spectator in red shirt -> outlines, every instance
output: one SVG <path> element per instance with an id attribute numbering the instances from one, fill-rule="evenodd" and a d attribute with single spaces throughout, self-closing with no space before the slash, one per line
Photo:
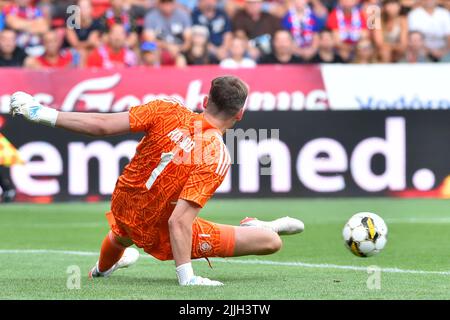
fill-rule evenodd
<path id="1" fill-rule="evenodd" d="M 96 49 L 88 56 L 87 63 L 87 67 L 96 67 L 108 69 L 116 67 L 128 67 L 137 65 L 138 58 L 135 53 L 127 47 L 127 36 L 124 25 L 116 24 L 111 27 L 107 36 L 107 45 L 102 45 Z"/>
<path id="2" fill-rule="evenodd" d="M 43 48 L 40 41 L 40 35 L 44 34 L 49 28 L 48 24 L 41 10 L 31 4 L 31 0 L 15 0 L 13 4 L 5 7 L 4 12 L 8 28 L 15 30 L 17 33 L 17 42 L 18 46 L 26 50 L 27 54 L 33 56 L 37 56 L 43 54 Z"/>
<path id="3" fill-rule="evenodd" d="M 44 68 L 66 68 L 71 67 L 76 65 L 76 55 L 71 52 L 71 50 L 61 49 L 61 42 L 56 32 L 54 31 L 49 31 L 42 36 L 42 40 L 45 50 L 44 54 L 38 57 L 30 57 L 26 59 L 25 64 L 27 68 L 39 69 Z"/>
<path id="4" fill-rule="evenodd" d="M 368 33 L 366 16 L 358 6 L 360 0 L 339 0 L 337 7 L 329 15 L 327 22 L 328 29 L 332 30 L 336 45 L 342 58 L 347 61 L 352 54 L 353 54 L 356 44 L 360 40 L 368 37 Z"/>

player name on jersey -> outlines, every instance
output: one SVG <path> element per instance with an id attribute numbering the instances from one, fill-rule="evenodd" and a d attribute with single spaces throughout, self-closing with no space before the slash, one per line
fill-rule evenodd
<path id="1" fill-rule="evenodd" d="M 170 132 L 167 136 L 180 147 L 183 151 L 188 153 L 192 151 L 195 146 L 195 143 L 191 137 L 183 133 L 181 129 L 177 128 Z"/>

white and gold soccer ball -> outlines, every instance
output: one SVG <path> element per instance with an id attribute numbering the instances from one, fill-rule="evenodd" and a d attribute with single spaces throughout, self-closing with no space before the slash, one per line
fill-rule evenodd
<path id="1" fill-rule="evenodd" d="M 373 213 L 367 212 L 361 212 L 352 216 L 345 225 L 343 231 L 343 237 L 347 248 L 355 255 L 361 257 L 369 257 L 377 254 L 385 247 L 387 240 L 388 229 L 383 219 L 379 216 Z"/>

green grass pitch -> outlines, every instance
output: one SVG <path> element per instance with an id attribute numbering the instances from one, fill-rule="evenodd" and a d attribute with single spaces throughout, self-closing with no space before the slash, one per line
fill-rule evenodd
<path id="1" fill-rule="evenodd" d="M 213 288 L 195 287 L 178 287 L 173 262 L 161 262 L 147 256 L 141 258 L 134 267 L 116 272 L 111 278 L 91 280 L 87 278 L 88 269 L 97 261 L 97 253 L 102 239 L 108 230 L 104 214 L 108 207 L 108 203 L 94 204 L 73 203 L 48 205 L 0 205 L 0 299 L 450 299 L 450 202 L 441 200 L 347 199 L 287 200 L 269 200 L 212 200 L 200 216 L 220 223 L 237 224 L 244 216 L 254 216 L 264 219 L 272 219 L 286 215 L 300 218 L 305 222 L 306 228 L 303 234 L 283 237 L 284 242 L 283 249 L 277 254 L 268 256 L 216 259 L 212 261 L 213 269 L 203 260 L 193 262 L 197 274 L 224 282 L 226 286 Z M 359 258 L 351 254 L 344 246 L 341 233 L 344 224 L 349 217 L 359 211 L 372 211 L 383 217 L 389 228 L 388 244 L 383 252 L 377 256 L 369 258 Z M 375 265 L 381 268 L 381 289 L 368 289 L 366 282 L 369 276 L 365 267 Z M 67 289 L 68 270 L 72 265 L 81 270 L 80 289 Z"/>

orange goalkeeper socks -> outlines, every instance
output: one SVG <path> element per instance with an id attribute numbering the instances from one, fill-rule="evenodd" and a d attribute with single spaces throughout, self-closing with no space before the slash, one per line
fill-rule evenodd
<path id="1" fill-rule="evenodd" d="M 98 271 L 103 272 L 109 270 L 113 265 L 119 261 L 123 254 L 126 247 L 125 247 L 115 240 L 114 234 L 110 231 L 107 236 L 103 239 L 99 260 L 98 267 Z"/>

